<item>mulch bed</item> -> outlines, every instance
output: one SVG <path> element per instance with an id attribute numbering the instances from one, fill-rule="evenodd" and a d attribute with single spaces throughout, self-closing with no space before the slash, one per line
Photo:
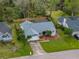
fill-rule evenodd
<path id="1" fill-rule="evenodd" d="M 60 36 L 56 35 L 54 36 L 40 36 L 40 39 L 43 40 L 54 40 L 58 38 Z"/>

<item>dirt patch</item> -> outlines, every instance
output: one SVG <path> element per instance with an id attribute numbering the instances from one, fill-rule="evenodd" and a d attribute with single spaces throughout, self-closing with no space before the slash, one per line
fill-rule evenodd
<path id="1" fill-rule="evenodd" d="M 36 16 L 38 17 L 30 18 L 23 18 L 14 20 L 14 22 L 20 22 L 29 21 L 37 23 L 38 22 L 47 22 L 48 20 L 48 18 L 43 16 Z"/>

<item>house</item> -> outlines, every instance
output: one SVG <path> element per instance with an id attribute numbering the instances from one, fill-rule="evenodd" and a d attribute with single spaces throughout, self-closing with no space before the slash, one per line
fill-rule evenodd
<path id="1" fill-rule="evenodd" d="M 41 39 L 39 38 L 42 34 L 43 31 L 49 30 L 53 33 L 50 35 L 55 36 L 56 34 L 56 30 L 54 25 L 51 21 L 39 22 L 35 22 L 35 23 L 28 21 L 26 21 L 20 24 L 20 25 L 22 29 L 24 32 L 26 38 L 28 37 L 26 36 L 31 36 L 33 37 L 28 40 L 29 41 L 33 41 Z"/>
<path id="2" fill-rule="evenodd" d="M 11 41 L 12 39 L 12 35 L 11 30 L 8 26 L 7 23 L 3 22 L 0 22 L 0 41 Z"/>
<path id="3" fill-rule="evenodd" d="M 77 35 L 75 36 L 79 37 L 79 17 L 77 16 L 71 16 L 67 17 L 61 17 L 59 18 L 59 22 L 58 23 L 64 27 L 72 29 L 73 33 L 72 31 L 72 36 L 73 36 Z"/>

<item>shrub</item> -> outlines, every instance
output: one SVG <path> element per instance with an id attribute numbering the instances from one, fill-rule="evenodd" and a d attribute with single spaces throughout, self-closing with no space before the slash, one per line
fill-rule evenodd
<path id="1" fill-rule="evenodd" d="M 71 34 L 72 33 L 72 29 L 64 27 L 61 25 L 59 25 L 58 28 L 60 28 L 64 33 L 65 34 Z"/>
<path id="2" fill-rule="evenodd" d="M 69 36 L 72 32 L 72 30 L 68 28 L 64 28 L 64 32 L 65 34 L 69 34 Z"/>
<path id="3" fill-rule="evenodd" d="M 60 27 L 60 28 L 63 32 L 65 30 L 65 26 L 64 28 L 61 24 Z"/>
<path id="4" fill-rule="evenodd" d="M 30 35 L 26 37 L 28 38 L 26 39 L 29 39 L 33 37 Z"/>
<path id="5" fill-rule="evenodd" d="M 44 35 L 51 36 L 52 32 L 49 30 L 45 31 L 43 31 L 42 34 Z"/>

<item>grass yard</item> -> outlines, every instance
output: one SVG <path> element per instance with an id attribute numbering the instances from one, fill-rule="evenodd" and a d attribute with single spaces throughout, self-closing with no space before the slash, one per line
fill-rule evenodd
<path id="1" fill-rule="evenodd" d="M 14 27 L 12 28 L 13 38 L 13 43 L 12 42 L 7 44 L 1 43 L 0 44 L 0 59 L 5 59 L 17 57 L 22 56 L 30 55 L 30 52 L 32 52 L 31 47 L 30 47 L 28 42 L 27 41 L 25 46 L 24 43 L 25 42 L 18 41 L 17 38 L 16 31 Z M 15 51 L 13 51 L 13 47 L 17 47 L 17 50 Z M 14 42 L 16 44 L 13 44 Z"/>
<path id="2" fill-rule="evenodd" d="M 60 36 L 61 37 L 56 40 L 51 40 L 48 42 L 40 42 L 44 50 L 49 53 L 50 52 L 54 52 L 68 50 L 75 49 L 79 49 L 79 41 L 74 38 L 71 36 L 65 34 L 59 29 L 57 30 Z"/>

